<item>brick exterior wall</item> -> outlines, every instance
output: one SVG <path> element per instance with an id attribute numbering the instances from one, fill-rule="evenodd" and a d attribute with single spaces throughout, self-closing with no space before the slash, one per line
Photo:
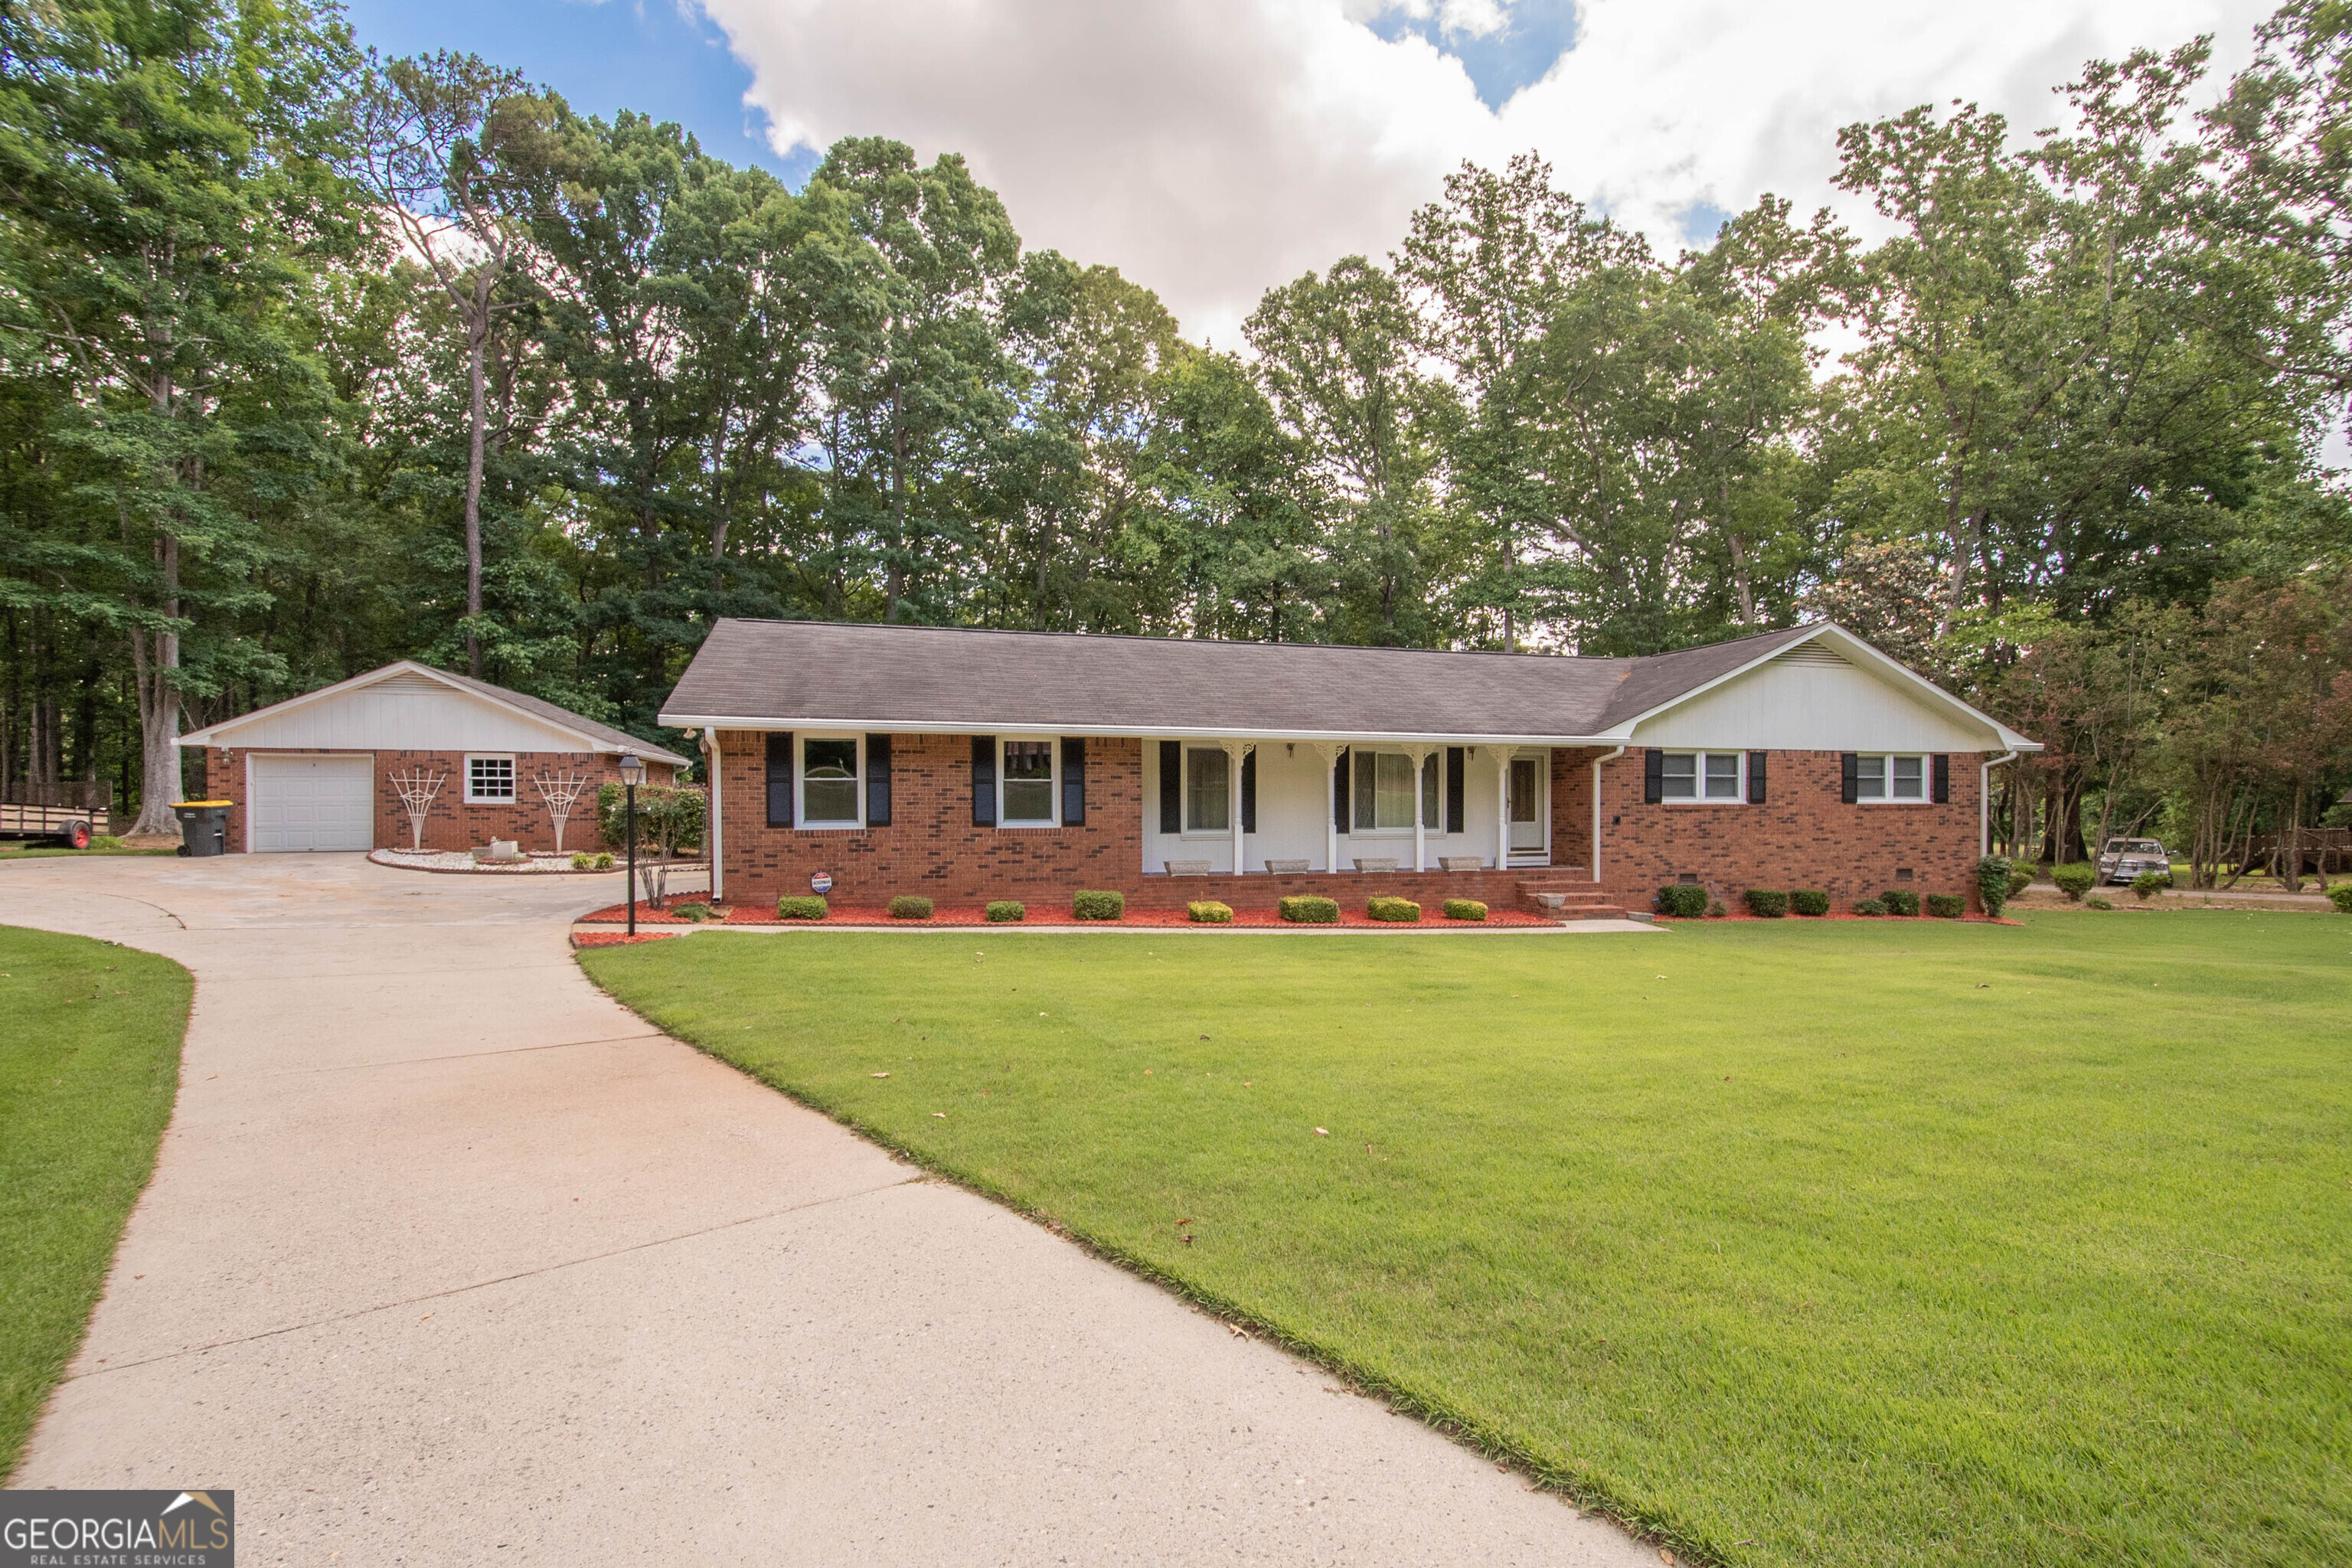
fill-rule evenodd
<path id="1" fill-rule="evenodd" d="M 1141 860 L 1144 743 L 1133 739 L 1088 741 L 1086 826 L 1061 829 L 1005 829 L 971 826 L 969 736 L 894 736 L 891 826 L 860 830 L 770 828 L 765 820 L 765 735 L 752 731 L 721 733 L 726 899 L 764 904 L 785 893 L 806 893 L 812 872 L 830 872 L 835 900 L 869 906 L 907 892 L 962 905 L 1001 897 L 1056 905 L 1079 887 L 1120 889 L 1141 907 L 1171 907 L 1203 897 L 1258 909 L 1288 893 L 1322 893 L 1351 903 L 1370 892 L 1395 892 L 1430 904 L 1447 896 L 1476 897 L 1500 908 L 1515 904 L 1519 872 L 1171 878 L 1144 875 Z M 1689 871 L 1727 901 L 1748 887 L 1824 889 L 1839 909 L 1893 886 L 1974 896 L 1979 754 L 1953 754 L 1949 805 L 1844 805 L 1840 799 L 1841 761 L 1837 752 L 1772 752 L 1765 805 L 1644 805 L 1642 749 L 1633 748 L 1601 767 L 1603 886 L 1612 902 L 1647 910 L 1657 888 Z M 1603 750 L 1559 750 L 1552 757 L 1553 865 L 1590 867 L 1593 762 Z"/>
<path id="2" fill-rule="evenodd" d="M 1855 900 L 1895 888 L 1968 896 L 1970 910 L 1981 910 L 1974 878 L 1979 849 L 1980 753 L 1951 753 L 1949 801 L 1947 805 L 1843 804 L 1840 752 L 1771 752 L 1765 805 L 1644 804 L 1644 752 L 1636 746 L 1603 766 L 1603 885 L 1612 900 L 1640 910 L 1652 908 L 1657 888 L 1694 873 L 1714 896 L 1733 903 L 1747 888 L 1824 889 L 1841 912 Z"/>
<path id="3" fill-rule="evenodd" d="M 465 804 L 465 752 L 395 750 L 367 752 L 325 749 L 262 748 L 262 755 L 370 755 L 374 761 L 374 847 L 406 848 L 414 842 L 409 814 L 390 781 L 391 774 L 420 769 L 447 775 L 428 813 L 422 843 L 426 850 L 460 851 L 488 845 L 494 838 L 515 840 L 524 850 L 551 851 L 555 848 L 552 821 L 532 782 L 536 776 L 586 773 L 594 781 L 575 805 L 563 839 L 567 852 L 620 847 L 603 845 L 595 821 L 594 799 L 597 784 L 619 782 L 618 757 L 595 753 L 515 753 L 518 800 L 510 805 Z M 227 828 L 227 849 L 240 853 L 247 849 L 247 749 L 205 748 L 206 798 L 232 802 Z M 676 772 L 670 764 L 647 761 L 646 783 L 667 784 Z"/>

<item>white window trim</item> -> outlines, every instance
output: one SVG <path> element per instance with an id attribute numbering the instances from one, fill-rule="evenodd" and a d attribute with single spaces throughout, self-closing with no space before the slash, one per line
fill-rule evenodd
<path id="1" fill-rule="evenodd" d="M 1222 744 L 1184 742 L 1181 746 L 1178 784 L 1179 796 L 1180 832 L 1176 837 L 1181 839 L 1231 844 L 1234 827 L 1230 821 L 1225 827 L 1198 828 L 1190 825 L 1190 756 L 1194 752 L 1212 752 L 1226 757 L 1229 771 L 1225 794 L 1229 813 L 1238 810 L 1238 784 L 1236 773 L 1244 763 Z"/>
<path id="2" fill-rule="evenodd" d="M 1745 751 L 1710 751 L 1695 749 L 1662 748 L 1664 756 L 1688 756 L 1694 759 L 1694 786 L 1699 793 L 1688 797 L 1675 797 L 1664 795 L 1662 786 L 1661 804 L 1676 807 L 1721 807 L 1747 804 L 1748 792 L 1748 755 Z M 1726 755 L 1736 757 L 1738 761 L 1738 784 L 1736 795 L 1728 796 L 1709 796 L 1705 794 L 1707 757 Z"/>
<path id="3" fill-rule="evenodd" d="M 510 805 L 520 804 L 520 772 L 515 752 L 501 753 L 466 753 L 463 758 L 464 773 L 463 803 L 468 805 Z M 474 763 L 478 761 L 503 761 L 508 763 L 510 793 L 504 796 L 478 795 L 475 791 Z"/>
<path id="4" fill-rule="evenodd" d="M 856 732 L 803 732 L 793 735 L 794 755 L 793 777 L 795 828 L 807 830 L 852 832 L 865 830 L 867 795 L 868 763 L 864 734 Z M 854 794 L 856 820 L 811 821 L 806 805 L 806 748 L 809 742 L 850 741 L 856 748 L 857 773 Z"/>
<path id="5" fill-rule="evenodd" d="M 999 736 L 996 741 L 996 826 L 1000 830 L 1017 831 L 1052 830 L 1061 826 L 1063 768 L 1059 736 L 1013 734 Z M 1007 773 L 1005 746 L 1010 743 L 1040 742 L 1047 745 L 1050 766 L 1049 815 L 1042 819 L 1010 820 L 1006 806 Z"/>
<path id="6" fill-rule="evenodd" d="M 1884 774 L 1887 795 L 1874 797 L 1861 795 L 1858 782 L 1856 804 L 1861 805 L 1913 808 L 1936 804 L 1933 753 L 1886 753 L 1857 752 L 1857 760 L 1874 757 L 1881 759 L 1885 765 Z M 1921 795 L 1915 799 L 1894 796 L 1894 763 L 1899 758 L 1916 758 L 1921 764 L 1920 779 Z"/>

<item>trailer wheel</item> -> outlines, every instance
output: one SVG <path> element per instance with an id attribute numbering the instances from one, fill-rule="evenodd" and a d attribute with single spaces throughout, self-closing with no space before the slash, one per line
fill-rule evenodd
<path id="1" fill-rule="evenodd" d="M 78 850 L 88 848 L 91 840 L 91 832 L 89 823 L 81 821 L 75 821 L 68 824 L 62 836 L 62 841 L 67 847 Z"/>

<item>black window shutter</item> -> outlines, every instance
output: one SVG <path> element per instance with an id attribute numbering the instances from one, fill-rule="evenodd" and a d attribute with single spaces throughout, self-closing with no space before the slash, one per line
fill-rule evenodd
<path id="1" fill-rule="evenodd" d="M 1081 736 L 1062 740 L 1062 820 L 1065 826 L 1084 826 L 1086 821 L 1086 741 Z"/>
<path id="2" fill-rule="evenodd" d="M 1858 804 L 1858 753 L 1843 753 L 1841 758 L 1842 776 L 1842 801 L 1846 804 Z"/>
<path id="3" fill-rule="evenodd" d="M 1764 805 L 1767 801 L 1768 752 L 1760 751 L 1748 752 L 1748 803 L 1753 805 Z"/>
<path id="4" fill-rule="evenodd" d="M 1445 751 L 1444 831 L 1449 834 L 1459 834 L 1465 831 L 1465 748 L 1449 746 Z"/>
<path id="5" fill-rule="evenodd" d="M 1256 832 L 1256 751 L 1253 747 L 1243 757 L 1241 781 L 1243 829 L 1245 835 Z"/>
<path id="6" fill-rule="evenodd" d="M 1936 754 L 1933 758 L 1933 800 L 1935 804 L 1948 804 L 1950 799 L 1950 757 L 1947 754 Z"/>
<path id="7" fill-rule="evenodd" d="M 1368 753 L 1353 769 L 1355 815 L 1370 828 L 1377 827 L 1377 753 Z"/>
<path id="8" fill-rule="evenodd" d="M 866 826 L 886 826 L 891 824 L 891 736 L 887 734 L 868 734 L 866 738 Z"/>
<path id="9" fill-rule="evenodd" d="M 1337 833 L 1347 834 L 1349 829 L 1351 791 L 1351 752 L 1344 748 L 1339 752 L 1335 764 L 1332 785 L 1334 822 Z"/>
<path id="10" fill-rule="evenodd" d="M 1646 749 L 1644 760 L 1644 803 L 1654 805 L 1663 803 L 1663 752 L 1654 747 Z"/>
<path id="11" fill-rule="evenodd" d="M 792 732 L 770 732 L 766 738 L 765 779 L 766 783 L 766 820 L 769 826 L 788 828 L 793 826 L 793 738 Z"/>
<path id="12" fill-rule="evenodd" d="M 994 736 L 975 735 L 971 737 L 971 818 L 973 826 L 994 826 L 997 820 L 996 801 L 996 741 Z"/>
<path id="13" fill-rule="evenodd" d="M 1170 835 L 1181 833 L 1182 818 L 1182 749 L 1181 742 L 1162 741 L 1160 744 L 1159 775 L 1160 790 L 1160 832 Z"/>

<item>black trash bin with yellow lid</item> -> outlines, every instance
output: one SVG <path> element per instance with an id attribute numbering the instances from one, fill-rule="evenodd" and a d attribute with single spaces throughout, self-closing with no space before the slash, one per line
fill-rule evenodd
<path id="1" fill-rule="evenodd" d="M 173 809 L 182 826 L 184 842 L 178 853 L 184 857 L 209 857 L 226 854 L 226 822 L 233 802 L 225 801 L 189 801 L 173 803 Z"/>

